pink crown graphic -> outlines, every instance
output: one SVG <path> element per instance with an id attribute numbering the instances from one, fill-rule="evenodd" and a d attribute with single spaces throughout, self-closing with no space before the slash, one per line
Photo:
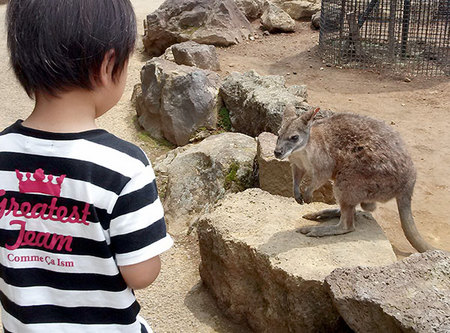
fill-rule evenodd
<path id="1" fill-rule="evenodd" d="M 33 175 L 29 172 L 23 173 L 16 169 L 16 174 L 19 181 L 19 191 L 22 193 L 39 193 L 46 194 L 59 197 L 61 192 L 61 185 L 66 175 L 62 175 L 58 177 L 54 177 L 53 175 L 45 175 L 43 169 L 37 169 Z M 23 179 L 25 174 L 25 180 Z M 34 179 L 30 178 L 33 176 Z"/>

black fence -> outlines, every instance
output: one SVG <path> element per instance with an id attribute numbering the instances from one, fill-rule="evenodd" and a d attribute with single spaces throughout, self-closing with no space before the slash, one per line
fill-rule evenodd
<path id="1" fill-rule="evenodd" d="M 412 75 L 423 74 L 432 76 L 443 75 L 450 75 L 450 0 L 322 0 L 319 47 L 324 60 L 328 63 L 351 68 L 374 68 L 395 73 L 403 73 Z"/>

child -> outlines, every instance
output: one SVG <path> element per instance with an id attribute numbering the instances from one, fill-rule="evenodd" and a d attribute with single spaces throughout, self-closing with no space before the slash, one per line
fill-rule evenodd
<path id="1" fill-rule="evenodd" d="M 18 121 L 0 133 L 0 292 L 2 319 L 5 332 L 152 332 L 138 314 L 140 308 L 131 289 L 145 288 L 154 281 L 160 270 L 159 254 L 169 249 L 173 243 L 166 231 L 161 202 L 158 197 L 153 170 L 145 154 L 139 148 L 95 127 L 95 120 L 116 104 L 123 93 L 129 57 L 134 47 L 136 32 L 135 16 L 129 0 L 10 0 L 7 11 L 8 43 L 14 72 L 29 96 L 35 98 L 35 107 L 27 119 Z"/>

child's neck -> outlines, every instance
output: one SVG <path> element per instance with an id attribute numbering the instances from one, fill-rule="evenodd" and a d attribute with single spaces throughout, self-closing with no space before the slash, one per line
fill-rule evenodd
<path id="1" fill-rule="evenodd" d="M 66 92 L 60 94 L 56 97 L 37 93 L 35 107 L 32 113 L 23 123 L 24 126 L 48 132 L 63 133 L 73 133 L 96 129 L 95 119 L 96 117 L 96 108 L 94 98 L 90 91 L 79 89 Z"/>

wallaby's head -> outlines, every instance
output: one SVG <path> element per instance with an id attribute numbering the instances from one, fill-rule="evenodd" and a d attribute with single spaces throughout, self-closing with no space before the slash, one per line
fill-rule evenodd
<path id="1" fill-rule="evenodd" d="M 279 159 L 284 159 L 294 152 L 302 149 L 306 146 L 309 140 L 311 126 L 315 115 L 320 110 L 319 108 L 313 109 L 304 113 L 300 116 L 296 114 L 294 105 L 288 105 L 284 111 L 281 127 L 278 134 L 279 134 L 275 150 L 274 151 L 275 157 Z"/>

